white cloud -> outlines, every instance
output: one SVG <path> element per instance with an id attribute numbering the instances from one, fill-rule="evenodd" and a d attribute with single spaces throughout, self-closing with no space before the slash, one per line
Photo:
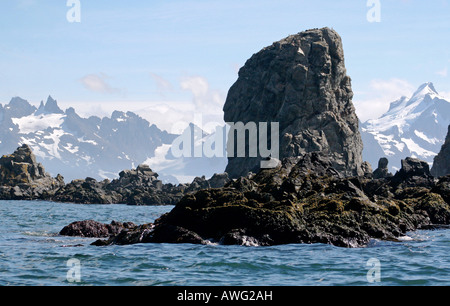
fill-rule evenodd
<path id="1" fill-rule="evenodd" d="M 209 92 L 209 86 L 208 82 L 205 78 L 196 76 L 197 77 L 188 77 L 183 79 L 180 83 L 182 89 L 190 91 L 193 95 L 193 100 L 194 104 L 197 108 L 201 109 L 207 101 Z"/>
<path id="2" fill-rule="evenodd" d="M 202 127 L 205 131 L 209 133 L 214 131 L 215 126 L 220 125 L 224 125 L 222 108 L 225 101 L 225 96 L 218 90 L 211 89 L 207 79 L 199 76 L 183 78 L 180 82 L 178 89 L 173 87 L 172 84 L 159 75 L 154 74 L 150 74 L 157 84 L 157 87 L 164 93 L 175 92 L 183 90 L 190 92 L 192 95 L 191 99 L 169 100 L 162 99 L 158 101 L 124 101 L 78 102 L 61 101 L 60 106 L 64 108 L 72 106 L 80 116 L 85 117 L 94 115 L 99 117 L 110 116 L 114 110 L 123 111 L 130 111 L 134 112 L 159 128 L 167 131 L 171 133 L 181 133 L 191 122 Z M 83 84 L 90 90 L 97 92 L 108 92 L 111 88 L 102 78 L 96 75 L 90 75 L 83 78 Z"/>
<path id="3" fill-rule="evenodd" d="M 194 76 L 183 78 L 180 83 L 180 87 L 184 90 L 190 91 L 192 94 L 192 101 L 194 108 L 194 113 L 191 115 L 198 116 L 202 116 L 203 120 L 203 123 L 208 122 L 223 123 L 223 106 L 225 102 L 225 94 L 218 90 L 211 89 L 208 81 L 206 78 L 199 76 Z"/>
<path id="4" fill-rule="evenodd" d="M 378 118 L 388 110 L 390 104 L 403 96 L 410 97 L 415 90 L 415 87 L 407 81 L 401 79 L 393 78 L 389 80 L 381 80 L 377 79 L 370 82 L 368 91 L 358 95 L 362 97 L 355 97 L 354 102 L 357 114 L 360 120 L 364 122 L 370 119 L 374 119 Z"/>
<path id="5" fill-rule="evenodd" d="M 120 91 L 119 89 L 111 87 L 106 80 L 110 78 L 106 75 L 102 73 L 98 74 L 91 74 L 87 75 L 80 79 L 80 81 L 85 88 L 91 91 L 99 93 L 104 93 L 108 94 L 119 93 Z"/>

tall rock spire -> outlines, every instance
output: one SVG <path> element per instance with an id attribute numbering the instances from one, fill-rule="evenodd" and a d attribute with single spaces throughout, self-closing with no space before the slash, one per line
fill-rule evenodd
<path id="1" fill-rule="evenodd" d="M 330 157 L 334 168 L 345 175 L 361 174 L 362 154 L 363 145 L 358 128 L 358 120 L 352 100 L 353 96 L 350 77 L 346 73 L 342 40 L 333 29 L 323 28 L 305 31 L 279 41 L 253 55 L 240 70 L 238 79 L 229 91 L 224 108 L 224 118 L 226 122 L 236 123 L 263 122 L 279 122 L 280 150 L 280 158 L 297 156 L 301 156 L 309 152 L 323 152 Z M 258 170 L 262 157 L 230 157 L 226 171 L 233 177 L 244 176 L 249 172 Z"/>

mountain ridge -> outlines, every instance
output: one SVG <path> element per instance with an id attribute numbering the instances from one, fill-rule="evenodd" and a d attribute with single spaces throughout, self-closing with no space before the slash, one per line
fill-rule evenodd
<path id="1" fill-rule="evenodd" d="M 409 156 L 416 157 L 428 162 L 431 165 L 435 156 L 438 154 L 447 134 L 447 128 L 450 123 L 450 102 L 441 96 L 435 88 L 433 82 L 428 82 L 421 85 L 410 98 L 403 97 L 391 103 L 388 111 L 377 119 L 372 119 L 360 124 L 360 129 L 365 147 L 363 151 L 364 160 L 369 161 L 372 165 L 376 164 L 381 157 L 385 157 L 389 159 L 392 172 L 399 170 L 395 166 L 399 165 L 401 160 Z"/>
<path id="2" fill-rule="evenodd" d="M 13 98 L 8 104 L 0 105 L 0 154 L 7 154 L 22 144 L 28 144 L 33 150 L 39 161 L 45 164 L 48 172 L 53 175 L 60 173 L 64 176 L 66 181 L 87 177 L 92 177 L 96 179 L 114 179 L 121 170 L 134 168 L 145 161 L 152 161 L 156 156 L 158 149 L 171 146 L 174 140 L 179 136 L 160 129 L 135 113 L 131 112 L 114 111 L 110 117 L 102 117 L 92 116 L 85 118 L 80 116 L 72 106 L 64 111 L 59 107 L 57 101 L 49 96 L 46 102 L 42 101 L 38 108 L 18 96 Z M 180 174 L 180 178 L 185 178 L 186 183 L 195 177 L 204 175 L 211 176 L 215 173 L 222 173 L 226 164 L 218 159 L 204 161 L 197 159 L 182 158 L 175 163 L 171 160 L 170 151 L 159 157 L 167 162 L 163 171 L 158 170 L 158 164 L 153 165 L 163 181 L 176 184 L 181 181 L 174 175 Z M 203 132 L 203 138 L 209 135 Z"/>

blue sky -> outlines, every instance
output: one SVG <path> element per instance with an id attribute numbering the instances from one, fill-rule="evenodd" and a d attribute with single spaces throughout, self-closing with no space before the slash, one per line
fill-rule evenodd
<path id="1" fill-rule="evenodd" d="M 14 96 L 21 96 L 36 105 L 50 94 L 63 106 L 73 106 L 81 113 L 102 115 L 115 108 L 146 111 L 145 117 L 157 123 L 187 119 L 186 114 L 201 111 L 219 119 L 228 88 L 236 81 L 238 68 L 254 53 L 280 39 L 307 29 L 327 26 L 336 29 L 343 39 L 347 70 L 352 79 L 354 99 L 358 114 L 362 120 L 377 117 L 388 109 L 389 103 L 403 95 L 410 95 L 420 84 L 431 81 L 443 95 L 450 96 L 450 85 L 448 71 L 450 64 L 450 4 L 448 0 L 381 0 L 381 22 L 369 22 L 366 17 L 369 10 L 366 0 L 319 1 L 257 0 L 223 1 L 207 0 L 122 1 L 116 0 L 81 0 L 81 23 L 68 23 L 66 0 L 2 0 L 0 4 L 0 103 L 5 104 Z"/>

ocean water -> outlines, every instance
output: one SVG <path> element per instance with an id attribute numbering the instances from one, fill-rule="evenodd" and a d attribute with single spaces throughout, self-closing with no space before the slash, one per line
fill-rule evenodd
<path id="1" fill-rule="evenodd" d="M 32 201 L 0 201 L 0 285 L 45 285 L 62 286 L 69 285 L 102 286 L 142 285 L 179 286 L 266 286 L 383 285 L 450 285 L 450 230 L 422 231 L 411 233 L 401 242 L 389 242 L 373 241 L 368 248 L 346 249 L 321 244 L 307 245 L 289 245 L 270 247 L 243 247 L 239 246 L 201 245 L 142 244 L 127 246 L 94 247 L 89 245 L 94 239 L 63 237 L 57 234 L 63 227 L 74 221 L 91 219 L 107 223 L 113 220 L 134 222 L 140 224 L 151 222 L 164 213 L 171 210 L 172 206 L 154 207 L 134 207 L 122 205 L 95 206 Z"/>

